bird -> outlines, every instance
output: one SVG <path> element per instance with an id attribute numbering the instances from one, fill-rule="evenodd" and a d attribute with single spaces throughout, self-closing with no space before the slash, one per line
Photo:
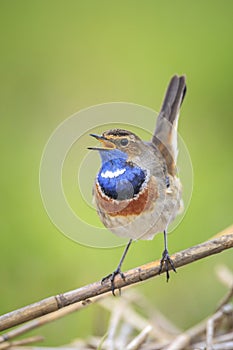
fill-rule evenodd
<path id="1" fill-rule="evenodd" d="M 102 283 L 110 279 L 112 294 L 115 295 L 115 276 L 120 275 L 124 280 L 124 275 L 121 268 L 126 255 L 132 242 L 140 239 L 145 240 L 152 240 L 157 233 L 163 233 L 164 239 L 164 248 L 160 262 L 159 274 L 164 269 L 166 273 L 166 281 L 170 280 L 169 270 L 177 271 L 168 251 L 168 244 L 167 233 L 169 225 L 183 209 L 182 190 L 182 185 L 178 176 L 177 163 L 178 150 L 177 141 L 177 131 L 180 108 L 186 93 L 186 76 L 173 75 L 167 88 L 161 109 L 158 115 L 154 132 L 150 142 L 144 141 L 134 133 L 128 130 L 120 129 L 113 129 L 105 131 L 101 135 L 89 134 L 100 142 L 100 147 L 88 147 L 88 149 L 98 151 L 101 159 L 101 166 L 95 178 L 93 189 L 93 200 L 100 218 L 105 227 L 116 235 L 129 239 L 117 268 L 111 273 L 102 279 Z"/>

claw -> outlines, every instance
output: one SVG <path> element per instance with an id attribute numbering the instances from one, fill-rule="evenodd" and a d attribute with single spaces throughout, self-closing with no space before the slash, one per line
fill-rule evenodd
<path id="1" fill-rule="evenodd" d="M 118 267 L 117 269 L 105 277 L 103 279 L 102 277 L 101 284 L 105 283 L 105 281 L 110 280 L 111 284 L 111 290 L 113 295 L 116 296 L 115 293 L 115 286 L 114 281 L 116 276 L 119 274 L 124 281 L 125 277 L 124 275 Z M 121 289 L 119 289 L 119 294 L 121 294 Z"/>
<path id="2" fill-rule="evenodd" d="M 169 270 L 169 264 L 170 266 L 175 273 L 176 271 L 173 261 L 170 257 L 167 249 L 166 249 L 163 251 L 162 258 L 160 261 L 160 266 L 159 271 L 159 275 L 162 271 L 163 266 L 165 265 L 166 277 L 168 283 L 169 277 L 170 279 Z"/>

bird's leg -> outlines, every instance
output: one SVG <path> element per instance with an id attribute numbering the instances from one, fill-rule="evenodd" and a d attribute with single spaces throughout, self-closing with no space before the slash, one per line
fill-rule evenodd
<path id="1" fill-rule="evenodd" d="M 168 251 L 167 240 L 167 232 L 168 231 L 164 230 L 164 250 L 162 255 L 162 259 L 160 260 L 160 264 L 159 275 L 162 271 L 163 265 L 165 265 L 165 267 L 167 282 L 168 282 L 170 276 L 169 275 L 169 265 L 170 265 L 173 271 L 176 272 L 176 270 L 173 262 L 169 255 Z"/>
<path id="2" fill-rule="evenodd" d="M 132 239 L 130 239 L 124 251 L 120 261 L 115 271 L 114 271 L 102 279 L 101 283 L 103 283 L 107 280 L 110 280 L 111 284 L 111 287 L 112 293 L 115 297 L 115 287 L 114 282 L 115 278 L 119 273 L 123 280 L 125 277 L 121 270 L 121 267 L 127 253 L 130 246 L 132 242 Z"/>

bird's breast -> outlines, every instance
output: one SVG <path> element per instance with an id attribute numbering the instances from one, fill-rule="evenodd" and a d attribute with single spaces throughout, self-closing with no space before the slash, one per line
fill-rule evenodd
<path id="1" fill-rule="evenodd" d="M 95 186 L 95 200 L 101 215 L 101 213 L 110 217 L 128 217 L 137 216 L 141 214 L 145 211 L 152 212 L 154 209 L 155 203 L 158 196 L 158 191 L 155 179 L 156 178 L 152 177 L 142 185 L 140 191 L 135 195 L 131 198 L 122 200 L 111 198 L 104 193 L 98 181 Z"/>
<path id="2" fill-rule="evenodd" d="M 139 193 L 141 189 L 143 184 L 147 181 L 147 172 L 134 164 L 126 161 L 120 158 L 116 158 L 108 161 L 103 164 L 99 172 L 97 177 L 97 181 L 103 193 L 110 199 L 116 200 L 120 201 L 128 199 L 133 199 Z"/>

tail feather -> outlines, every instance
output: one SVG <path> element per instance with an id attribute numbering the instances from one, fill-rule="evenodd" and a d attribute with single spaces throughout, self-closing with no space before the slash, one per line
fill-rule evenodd
<path id="1" fill-rule="evenodd" d="M 173 124 L 178 116 L 179 112 L 179 110 L 184 99 L 186 92 L 186 87 L 185 78 L 184 76 L 178 77 L 179 76 L 174 76 L 171 80 L 166 93 L 162 107 L 160 113 L 159 118 L 166 118 L 169 122 Z"/>
<path id="2" fill-rule="evenodd" d="M 176 161 L 178 153 L 177 144 L 177 128 L 180 108 L 186 93 L 186 84 L 184 75 L 179 77 L 175 75 L 171 80 L 167 89 L 161 110 L 157 119 L 155 131 L 152 140 L 152 144 L 158 148 L 162 154 L 165 159 L 167 164 L 168 172 L 174 175 L 175 171 Z"/>

